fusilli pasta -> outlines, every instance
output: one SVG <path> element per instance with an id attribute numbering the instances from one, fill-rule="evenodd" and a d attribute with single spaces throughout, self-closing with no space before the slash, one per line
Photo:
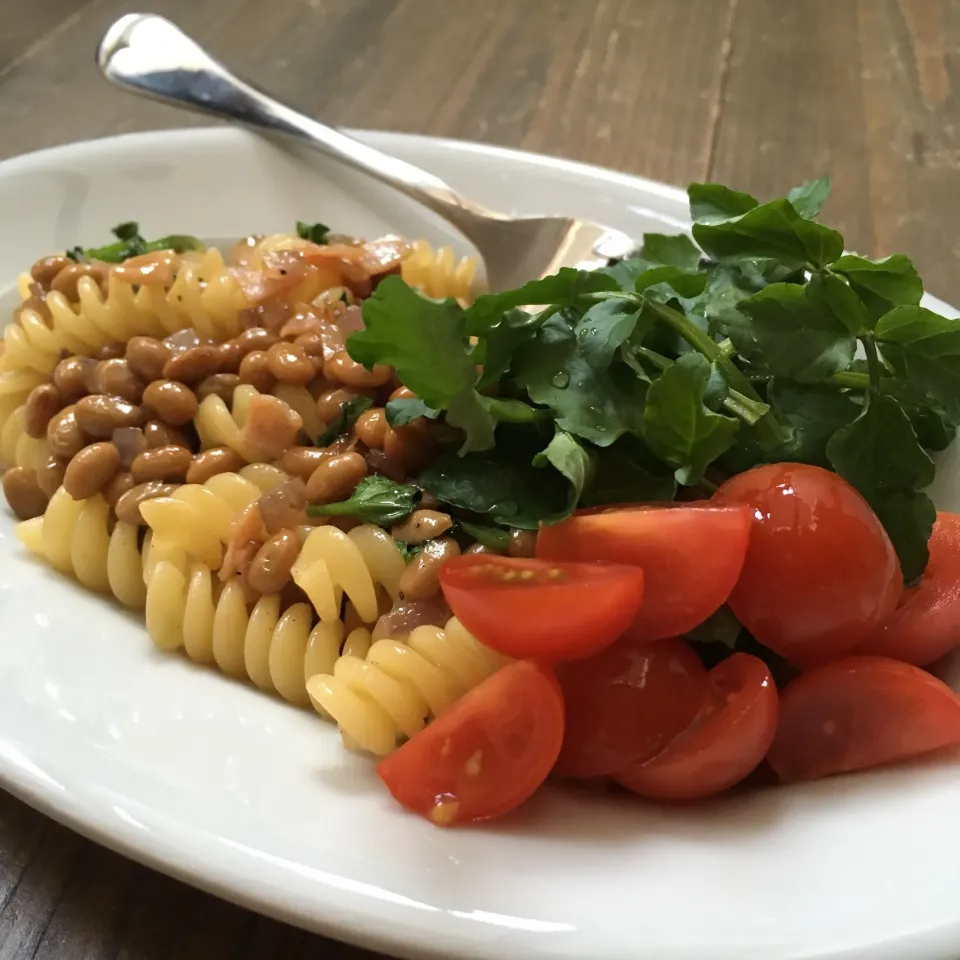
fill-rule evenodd
<path id="1" fill-rule="evenodd" d="M 453 297 L 462 301 L 468 301 L 471 297 L 471 289 L 477 269 L 476 259 L 465 256 L 458 261 L 451 248 L 441 247 L 435 250 L 427 240 L 418 240 L 413 245 L 412 253 L 401 263 L 401 277 L 407 284 L 420 290 L 429 296 L 437 298 Z"/>
<path id="2" fill-rule="evenodd" d="M 372 643 L 365 657 L 346 653 L 337 660 L 331 673 L 312 675 L 307 682 L 307 691 L 314 706 L 322 715 L 330 717 L 338 724 L 346 745 L 378 755 L 389 753 L 395 748 L 399 737 L 410 738 L 463 695 L 506 663 L 505 658 L 480 643 L 453 617 L 444 628 L 425 626 L 415 628 L 406 640 L 384 639 Z"/>
<path id="3" fill-rule="evenodd" d="M 61 343 L 57 333 L 37 311 L 26 308 L 21 311 L 18 319 L 6 326 L 3 332 L 3 350 L 0 354 L 0 371 L 19 371 L 30 370 L 45 376 L 52 372 L 59 358 Z"/>
<path id="4" fill-rule="evenodd" d="M 279 594 L 264 595 L 249 610 L 242 587 L 236 577 L 221 586 L 210 567 L 196 561 L 185 566 L 165 559 L 148 572 L 145 621 L 149 635 L 159 648 L 172 651 L 181 647 L 194 662 L 214 664 L 228 676 L 251 680 L 258 688 L 272 692 L 297 705 L 307 706 L 306 679 L 336 662 L 343 639 L 343 624 L 313 626 L 314 616 L 308 603 L 295 603 L 284 609 Z"/>
<path id="5" fill-rule="evenodd" d="M 74 305 L 60 292 L 50 291 L 46 298 L 58 344 L 78 355 L 91 355 L 110 342 L 124 342 L 138 335 L 162 338 L 180 329 L 191 327 L 201 336 L 220 341 L 236 335 L 241 330 L 240 313 L 248 304 L 235 276 L 226 266 L 221 253 L 213 247 L 198 256 L 183 255 L 171 288 L 144 285 L 139 287 L 111 276 L 106 297 L 92 277 L 81 277 L 77 284 L 78 300 Z"/>
<path id="6" fill-rule="evenodd" d="M 260 497 L 263 491 L 257 483 L 237 473 L 222 473 L 211 478 L 204 484 L 184 484 L 168 497 L 160 497 L 145 501 L 140 507 L 141 516 L 152 532 L 153 549 L 160 543 L 173 545 L 184 553 L 216 570 L 220 568 L 223 558 L 223 549 L 230 536 L 232 523 L 243 510 Z"/>
<path id="7" fill-rule="evenodd" d="M 255 387 L 248 384 L 241 384 L 234 392 L 232 405 L 228 406 L 223 399 L 214 394 L 206 397 L 200 404 L 194 423 L 203 448 L 226 446 L 234 450 L 249 463 L 264 462 L 269 458 L 245 437 L 242 432 L 250 402 L 258 393 Z"/>
<path id="8" fill-rule="evenodd" d="M 309 532 L 291 572 L 294 580 L 311 601 L 321 621 L 331 622 L 340 620 L 342 599 L 346 594 L 362 623 L 373 624 L 380 613 L 376 586 L 382 586 L 392 599 L 397 596 L 399 580 L 404 568 L 403 558 L 392 537 L 382 529 L 371 525 L 363 525 L 345 533 L 333 526 L 320 526 Z"/>
<path id="9" fill-rule="evenodd" d="M 6 469 L 14 466 L 37 470 L 49 449 L 45 439 L 35 439 L 26 433 L 24 421 L 24 409 L 22 405 L 14 409 L 5 420 L 0 419 L 0 467 Z"/>
<path id="10" fill-rule="evenodd" d="M 18 538 L 31 551 L 62 572 L 76 576 L 81 584 L 92 590 L 112 593 L 123 604 L 132 608 L 143 607 L 146 594 L 137 526 L 119 521 L 110 527 L 110 507 L 101 495 L 82 501 L 75 500 L 61 487 L 54 494 L 43 516 L 20 523 L 17 527 Z"/>

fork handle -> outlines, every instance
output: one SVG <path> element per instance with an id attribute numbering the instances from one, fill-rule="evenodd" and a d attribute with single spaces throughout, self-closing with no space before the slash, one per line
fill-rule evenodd
<path id="1" fill-rule="evenodd" d="M 102 75 L 114 85 L 164 103 L 252 128 L 257 132 L 287 137 L 320 151 L 342 163 L 384 182 L 431 209 L 470 237 L 478 221 L 502 218 L 465 198 L 439 178 L 411 164 L 369 146 L 328 125 L 305 116 L 236 76 L 170 21 L 155 14 L 129 14 L 120 18 L 108 29 L 98 49 L 97 58 Z"/>

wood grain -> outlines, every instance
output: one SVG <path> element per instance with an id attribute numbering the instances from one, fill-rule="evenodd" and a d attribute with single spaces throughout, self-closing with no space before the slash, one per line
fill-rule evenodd
<path id="1" fill-rule="evenodd" d="M 960 193 L 956 189 L 960 158 L 960 3 L 943 0 L 810 0 L 780 5 L 761 0 L 739 0 L 733 23 L 730 58 L 710 172 L 711 178 L 733 183 L 764 198 L 780 195 L 795 182 L 829 172 L 835 189 L 823 216 L 842 231 L 851 247 L 878 257 L 903 250 L 913 257 L 930 291 L 953 301 L 960 299 L 960 279 L 956 267 L 960 244 L 952 225 L 960 218 Z"/>
<path id="2" fill-rule="evenodd" d="M 152 0 L 0 0 L 0 158 L 72 140 L 201 122 L 158 105 L 136 101 L 106 87 L 96 74 L 91 52 L 107 25 L 123 13 L 146 6 L 173 19 L 242 73 L 300 107 L 336 123 L 471 138 L 585 160 L 680 184 L 714 177 L 767 197 L 808 176 L 830 172 L 836 186 L 827 213 L 857 248 L 879 255 L 903 248 L 914 256 L 935 292 L 960 301 L 959 242 L 952 227 L 960 214 L 960 192 L 954 189 L 960 163 L 960 0 L 434 0 Z M 220 958 L 361 960 L 374 955 L 308 935 L 204 895 L 89 843 L 0 792 L 0 960 L 216 960 Z"/>

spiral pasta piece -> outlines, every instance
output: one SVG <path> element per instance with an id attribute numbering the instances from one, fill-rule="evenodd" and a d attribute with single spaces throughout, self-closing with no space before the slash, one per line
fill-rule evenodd
<path id="1" fill-rule="evenodd" d="M 79 355 L 91 355 L 110 342 L 125 342 L 138 335 L 162 338 L 180 329 L 191 327 L 202 336 L 217 340 L 224 340 L 236 335 L 241 329 L 240 312 L 249 305 L 236 279 L 218 250 L 211 248 L 199 256 L 183 255 L 173 283 L 169 289 L 155 286 L 136 286 L 111 275 L 105 296 L 96 281 L 89 277 L 80 278 L 77 285 L 78 301 L 72 304 L 62 293 L 51 291 L 45 299 L 51 314 L 51 324 L 59 345 Z"/>
<path id="2" fill-rule="evenodd" d="M 14 409 L 11 414 L 4 419 L 0 419 L 0 467 L 7 468 L 14 466 L 37 470 L 46 456 L 49 450 L 46 440 L 33 438 L 26 433 L 24 418 L 24 409 L 22 405 Z"/>
<path id="3" fill-rule="evenodd" d="M 385 639 L 374 642 L 364 658 L 346 653 L 336 660 L 332 673 L 314 675 L 307 681 L 307 691 L 314 706 L 322 715 L 330 717 L 338 724 L 346 744 L 377 755 L 392 752 L 399 738 L 410 738 L 465 694 L 509 661 L 480 643 L 453 617 L 444 627 L 422 626 L 414 629 L 406 640 Z"/>
<path id="4" fill-rule="evenodd" d="M 228 676 L 249 680 L 262 690 L 280 695 L 284 700 L 303 707 L 310 703 L 306 690 L 307 678 L 332 667 L 344 641 L 343 624 L 316 624 L 309 604 L 298 602 L 284 608 L 279 594 L 264 595 L 250 609 L 236 577 L 221 585 L 211 568 L 196 561 L 185 567 L 164 559 L 148 572 L 145 615 L 147 630 L 156 646 L 164 650 L 182 649 L 192 661 L 216 666 Z"/>
<path id="5" fill-rule="evenodd" d="M 116 522 L 111 529 L 109 505 L 101 495 L 82 501 L 75 500 L 61 487 L 54 493 L 43 516 L 22 522 L 16 528 L 18 537 L 27 549 L 41 557 L 57 570 L 75 576 L 82 585 L 92 590 L 111 593 L 123 604 L 132 608 L 142 608 L 146 598 L 138 530 L 134 524 Z"/>
<path id="6" fill-rule="evenodd" d="M 340 621 L 342 600 L 345 594 L 363 624 L 373 624 L 380 613 L 376 586 L 382 585 L 392 597 L 396 597 L 399 579 L 404 567 L 403 558 L 393 539 L 385 531 L 371 525 L 362 525 L 345 534 L 334 526 L 320 526 L 309 532 L 291 572 L 294 581 L 309 598 L 322 622 Z"/>
<path id="7" fill-rule="evenodd" d="M 269 458 L 243 435 L 243 428 L 251 400 L 260 393 L 250 384 L 240 384 L 234 392 L 232 405 L 228 406 L 223 399 L 214 394 L 208 395 L 201 403 L 193 421 L 204 450 L 215 446 L 226 446 L 234 450 L 249 463 L 265 462 Z"/>
<path id="8" fill-rule="evenodd" d="M 61 344 L 57 333 L 38 312 L 32 309 L 22 309 L 18 319 L 3 329 L 3 350 L 0 354 L 0 371 L 10 371 L 31 370 L 45 376 L 52 372 L 59 359 Z"/>
<path id="9" fill-rule="evenodd" d="M 427 240 L 416 240 L 410 255 L 401 263 L 401 277 L 409 286 L 417 288 L 430 297 L 440 298 L 453 297 L 464 302 L 471 299 L 471 290 L 477 268 L 476 260 L 472 257 L 464 257 L 458 260 L 450 247 L 442 247 L 435 250 Z"/>
<path id="10" fill-rule="evenodd" d="M 21 407 L 34 388 L 49 381 L 47 377 L 34 370 L 26 369 L 0 371 L 0 429 L 4 426 L 17 409 Z"/>
<path id="11" fill-rule="evenodd" d="M 321 418 L 317 409 L 316 400 L 306 388 L 289 384 L 278 383 L 272 390 L 272 394 L 287 403 L 301 418 L 303 422 L 302 430 L 311 441 L 315 441 L 318 436 L 323 433 L 327 425 Z"/>
<path id="12" fill-rule="evenodd" d="M 140 507 L 141 516 L 152 532 L 151 551 L 156 550 L 160 544 L 168 544 L 215 570 L 219 569 L 223 561 L 224 547 L 230 537 L 232 524 L 242 511 L 261 496 L 262 491 L 258 484 L 237 473 L 223 473 L 212 477 L 203 484 L 183 484 L 168 497 L 159 497 L 143 502 Z"/>

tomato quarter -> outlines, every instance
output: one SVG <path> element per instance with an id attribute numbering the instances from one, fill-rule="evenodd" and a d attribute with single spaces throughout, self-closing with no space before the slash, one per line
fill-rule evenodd
<path id="1" fill-rule="evenodd" d="M 857 650 L 858 654 L 890 657 L 919 666 L 927 666 L 960 644 L 960 515 L 940 512 L 937 517 L 929 542 L 930 560 L 919 583 L 904 590 L 899 606 L 883 626 Z"/>
<path id="2" fill-rule="evenodd" d="M 564 718 L 562 694 L 554 677 L 547 669 L 523 660 L 503 668 L 467 694 L 378 765 L 377 772 L 399 804 L 441 826 L 501 816 L 529 798 L 548 775 L 558 755 L 563 738 Z"/>
<path id="3" fill-rule="evenodd" d="M 617 775 L 617 781 L 632 791 L 651 799 L 682 801 L 705 798 L 730 788 L 748 776 L 763 760 L 773 740 L 777 725 L 778 701 L 777 690 L 768 668 L 760 659 L 748 654 L 737 653 L 718 664 L 709 674 L 715 700 L 713 708 L 672 741 L 662 752 L 646 762 L 631 767 Z"/>
<path id="4" fill-rule="evenodd" d="M 447 602 L 464 627 L 486 645 L 509 656 L 553 662 L 588 657 L 613 642 L 635 618 L 644 594 L 642 571 L 634 567 L 613 564 L 559 563 L 485 555 L 467 555 L 450 560 L 440 568 L 440 583 Z"/>
<path id="5" fill-rule="evenodd" d="M 700 501 L 687 504 L 643 507 L 623 506 L 585 510 L 560 523 L 541 527 L 538 537 L 537 556 L 545 559 L 581 561 L 600 560 L 639 566 L 645 573 L 645 598 L 629 633 L 638 639 L 658 639 L 683 634 L 705 620 L 725 602 L 736 583 L 748 547 L 751 511 L 745 506 L 720 507 L 709 502 Z"/>
<path id="6" fill-rule="evenodd" d="M 588 778 L 612 774 L 654 756 L 694 720 L 711 699 L 710 683 L 704 666 L 688 644 L 677 638 L 641 642 L 624 638 L 589 660 L 563 665 L 557 671 L 566 704 L 566 734 L 555 772 L 569 777 Z"/>
<path id="7" fill-rule="evenodd" d="M 960 701 L 949 687 L 919 668 L 885 657 L 851 657 L 816 668 L 792 681 L 781 695 L 779 728 L 767 759 L 783 781 L 807 780 L 891 763 L 960 743 Z"/>
<path id="8" fill-rule="evenodd" d="M 859 493 L 839 476 L 819 467 L 785 463 L 756 467 L 725 482 L 713 497 L 719 504 L 745 504 L 752 509 L 753 521 L 745 562 L 728 602 L 738 619 L 760 642 L 798 664 L 807 665 L 842 656 L 869 638 L 895 609 L 902 590 L 902 580 L 896 554 L 879 520 Z"/>

